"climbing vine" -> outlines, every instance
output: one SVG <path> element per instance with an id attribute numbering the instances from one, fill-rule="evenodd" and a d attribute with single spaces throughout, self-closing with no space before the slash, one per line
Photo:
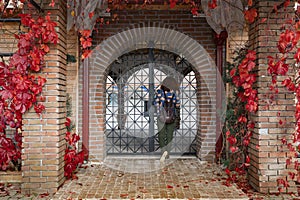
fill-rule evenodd
<path id="1" fill-rule="evenodd" d="M 42 95 L 43 87 L 46 82 L 46 75 L 37 75 L 45 65 L 44 57 L 50 50 L 49 44 L 56 44 L 58 40 L 58 36 L 55 30 L 56 24 L 50 18 L 50 12 L 43 16 L 34 17 L 30 14 L 19 14 L 22 26 L 27 27 L 27 32 L 15 36 L 18 41 L 18 49 L 9 60 L 9 64 L 4 61 L 0 62 L 0 170 L 15 169 L 20 169 L 21 159 L 22 137 L 22 125 L 23 115 L 34 106 L 34 111 L 40 116 L 45 109 L 42 103 L 45 99 Z M 67 118 L 65 125 L 67 129 L 65 140 L 67 145 L 64 158 L 65 162 L 65 176 L 68 178 L 75 178 L 74 172 L 79 164 L 83 162 L 83 152 L 77 152 L 77 143 L 80 138 L 77 134 L 71 133 L 74 127 L 69 117 Z M 85 49 L 91 46 L 90 37 L 90 32 L 86 31 L 81 33 L 87 39 L 80 39 L 83 49 Z M 7 138 L 6 131 L 8 127 L 15 129 L 14 139 Z M 7 4 L 1 4 L 1 8 L 5 10 Z M 56 5 L 52 0 L 51 6 Z"/>
<path id="2" fill-rule="evenodd" d="M 70 118 L 72 114 L 71 105 L 71 98 L 68 94 L 67 96 L 67 100 L 66 104 L 67 110 L 67 116 L 65 124 L 66 128 L 67 129 L 65 138 L 67 147 L 66 145 L 64 160 L 65 160 L 64 173 L 65 177 L 75 179 L 77 178 L 75 174 L 76 169 L 82 164 L 83 164 L 84 158 L 84 152 L 82 151 L 78 152 L 77 148 L 77 144 L 80 139 L 79 135 L 75 133 L 74 132 L 75 126 L 72 122 Z"/>
<path id="3" fill-rule="evenodd" d="M 18 43 L 18 49 L 11 58 L 7 64 L 5 61 L 0 62 L 0 168 L 3 170 L 14 168 L 20 163 L 22 142 L 22 122 L 23 116 L 27 111 L 33 107 L 36 113 L 40 116 L 45 109 L 42 103 L 45 99 L 42 95 L 42 89 L 46 81 L 45 75 L 37 75 L 45 65 L 44 56 L 50 51 L 49 44 L 56 44 L 58 39 L 55 29 L 56 23 L 50 19 L 50 13 L 45 16 L 33 17 L 29 14 L 21 14 L 20 16 L 22 25 L 28 29 L 26 33 L 22 33 L 16 36 Z M 256 76 L 253 70 L 255 66 L 256 54 L 254 51 L 242 50 L 236 63 L 229 67 L 228 83 L 232 84 L 234 89 L 228 105 L 228 111 L 224 129 L 225 139 L 229 144 L 229 155 L 225 157 L 223 162 L 226 167 L 225 171 L 229 175 L 226 184 L 229 185 L 235 178 L 231 171 L 232 169 L 239 173 L 244 173 L 250 162 L 247 150 L 255 123 L 250 120 L 249 116 L 257 111 L 258 107 L 258 102 L 257 91 L 253 86 L 256 80 Z M 280 35 L 278 45 L 279 54 L 276 57 L 268 56 L 268 73 L 272 76 L 270 90 L 275 94 L 271 96 L 271 100 L 274 100 L 279 91 L 278 82 L 278 76 L 284 76 L 285 78 L 280 84 L 284 86 L 290 92 L 295 94 L 296 99 L 295 114 L 295 131 L 291 138 L 282 138 L 282 143 L 287 146 L 290 151 L 289 157 L 286 162 L 288 166 L 293 165 L 294 170 L 289 173 L 291 179 L 300 181 L 299 164 L 295 158 L 300 150 L 300 88 L 299 79 L 300 71 L 299 67 L 300 63 L 300 48 L 296 48 L 299 42 L 300 34 L 299 30 L 300 24 L 297 14 L 300 12 L 298 7 L 296 11 L 296 17 L 286 22 L 283 27 L 283 31 Z M 73 177 L 74 172 L 78 165 L 83 162 L 83 156 L 80 151 L 78 154 L 76 144 L 80 138 L 77 134 L 72 133 L 71 122 L 68 117 L 65 125 L 67 129 L 66 136 L 67 146 L 65 154 L 65 175 L 69 178 Z M 92 44 L 91 34 L 93 30 L 79 30 L 80 40 L 80 44 L 83 49 L 81 57 L 83 60 L 91 54 L 90 48 Z M 251 23 L 255 21 L 258 15 L 257 10 L 252 8 L 253 0 L 247 0 L 246 6 L 244 11 L 244 16 L 247 22 Z M 191 5 L 191 12 L 194 16 L 198 14 L 198 8 L 194 1 L 185 0 L 184 2 Z M 6 137 L 6 131 L 8 127 L 15 129 L 15 135 L 13 139 Z M 210 0 L 208 4 L 209 8 L 214 9 L 218 6 L 217 0 Z M 284 187 L 288 186 L 287 180 L 279 179 L 278 184 Z M 174 8 L 178 1 L 174 0 L 169 0 L 170 8 Z M 290 0 L 285 0 L 281 5 L 285 8 L 290 5 Z M 115 6 L 119 6 L 121 1 L 110 1 Z M 293 57 L 294 63 L 290 65 L 288 57 Z M 1 4 L 0 8 L 5 10 L 6 4 Z M 280 6 L 273 6 L 276 13 Z M 91 12 L 88 17 L 92 18 L 95 13 Z M 54 6 L 55 2 L 51 1 L 50 5 Z M 152 1 L 145 1 L 146 4 Z M 20 1 L 24 4 L 25 0 Z M 103 23 L 101 19 L 98 22 Z"/>
<path id="4" fill-rule="evenodd" d="M 268 64 L 267 73 L 271 76 L 271 80 L 269 86 L 270 93 L 267 106 L 265 107 L 276 106 L 277 98 L 282 85 L 286 90 L 285 92 L 290 93 L 295 95 L 295 131 L 290 135 L 285 136 L 281 138 L 282 146 L 288 149 L 286 163 L 287 169 L 290 169 L 288 173 L 289 178 L 281 178 L 277 180 L 278 186 L 278 191 L 282 192 L 284 188 L 290 187 L 289 180 L 300 182 L 300 164 L 296 158 L 299 157 L 300 145 L 300 67 L 300 48 L 298 48 L 300 36 L 300 23 L 299 18 L 300 10 L 298 5 L 295 12 L 295 16 L 289 17 L 287 15 L 287 20 L 283 23 L 277 44 L 278 52 L 275 56 L 267 56 Z M 250 159 L 247 155 L 247 151 L 245 147 L 247 147 L 252 133 L 251 129 L 254 127 L 254 123 L 249 120 L 249 114 L 257 111 L 257 91 L 252 87 L 255 80 L 254 74 L 249 73 L 255 67 L 255 52 L 248 52 L 237 67 L 233 65 L 229 67 L 230 71 L 230 77 L 226 80 L 234 86 L 234 90 L 232 95 L 233 99 L 229 101 L 226 121 L 224 131 L 226 134 L 226 138 L 229 143 L 230 154 L 224 162 L 226 167 L 225 171 L 229 175 L 225 184 L 229 185 L 231 181 L 235 181 L 236 176 L 232 175 L 231 168 L 238 172 L 243 172 L 241 169 L 249 165 Z M 285 9 L 290 5 L 290 1 L 286 0 L 278 6 L 274 5 L 273 12 L 276 12 L 280 9 Z M 280 126 L 284 125 L 285 121 L 279 119 L 278 122 Z M 261 22 L 263 23 L 269 19 L 265 18 Z M 280 118 L 280 111 L 276 114 Z M 279 78 L 284 80 L 278 82 Z M 244 66 L 248 62 L 247 67 Z M 244 53 L 239 54 L 244 56 Z"/>
<path id="5" fill-rule="evenodd" d="M 45 75 L 37 75 L 41 71 L 45 64 L 44 56 L 50 51 L 49 44 L 56 44 L 58 39 L 55 29 L 56 23 L 50 19 L 50 15 L 49 13 L 44 16 L 33 17 L 31 14 L 20 14 L 21 22 L 22 25 L 27 28 L 26 32 L 15 36 L 18 41 L 17 45 L 18 49 L 9 60 L 7 64 L 3 59 L 0 63 L 0 169 L 4 170 L 18 168 L 16 165 L 20 164 L 22 143 L 22 124 L 23 116 L 27 111 L 33 107 L 35 112 L 40 116 L 45 109 L 44 105 L 41 103 L 46 99 L 41 95 L 42 89 L 46 81 Z M 6 131 L 8 127 L 15 129 L 14 139 L 6 137 Z"/>
<path id="6" fill-rule="evenodd" d="M 227 141 L 228 145 L 223 156 L 223 160 L 222 162 L 225 167 L 225 172 L 227 173 L 228 177 L 225 184 L 229 185 L 236 180 L 236 174 L 231 172 L 232 170 L 242 175 L 250 164 L 250 158 L 248 154 L 248 148 L 251 137 L 253 134 L 254 122 L 249 119 L 251 114 L 255 113 L 258 108 L 258 103 L 257 90 L 252 86 L 256 80 L 256 75 L 254 71 L 256 55 L 254 51 L 250 51 L 246 49 L 242 49 L 237 52 L 238 56 L 235 58 L 233 63 L 228 63 L 227 70 L 228 74 L 225 80 L 225 82 L 229 84 L 229 88 L 232 88 L 232 94 L 230 94 L 227 106 L 227 110 L 225 122 L 223 129 L 225 142 Z M 230 152 L 226 152 L 227 148 Z"/>
<path id="7" fill-rule="evenodd" d="M 282 189 L 289 187 L 289 180 L 300 182 L 300 164 L 297 159 L 300 149 L 300 81 L 299 77 L 300 73 L 300 48 L 297 46 L 299 45 L 300 33 L 299 27 L 300 23 L 299 19 L 300 9 L 298 5 L 294 16 L 290 17 L 282 26 L 282 31 L 279 36 L 277 47 L 280 54 L 276 54 L 276 57 L 270 56 L 268 58 L 268 74 L 271 74 L 272 80 L 269 89 L 271 91 L 271 95 L 270 99 L 273 104 L 276 104 L 276 98 L 280 90 L 280 84 L 285 88 L 287 93 L 294 94 L 295 96 L 295 130 L 291 135 L 285 136 L 281 138 L 282 144 L 288 150 L 286 164 L 288 169 L 291 169 L 288 173 L 290 179 L 281 178 L 277 180 L 279 193 L 284 190 Z M 285 122 L 279 119 L 279 125 L 283 125 Z M 285 80 L 278 83 L 279 76 Z M 280 111 L 277 115 L 280 116 Z M 289 4 L 285 4 L 286 7 Z"/>

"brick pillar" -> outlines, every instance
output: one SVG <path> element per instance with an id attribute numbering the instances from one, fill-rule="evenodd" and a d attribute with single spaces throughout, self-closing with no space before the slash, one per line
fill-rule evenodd
<path id="1" fill-rule="evenodd" d="M 279 39 L 280 29 L 283 22 L 287 19 L 286 14 L 288 13 L 293 14 L 292 5 L 285 12 L 283 8 L 278 10 L 278 14 L 272 13 L 273 5 L 279 1 L 261 1 L 256 1 L 255 5 L 260 17 L 250 26 L 249 37 L 251 48 L 257 52 L 257 74 L 258 72 L 257 82 L 259 102 L 259 109 L 255 116 L 253 116 L 253 120 L 256 121 L 256 125 L 249 150 L 251 161 L 249 171 L 249 180 L 251 185 L 258 191 L 264 193 L 269 193 L 278 192 L 277 181 L 278 178 L 286 178 L 287 172 L 286 166 L 287 150 L 281 146 L 281 139 L 286 135 L 291 135 L 294 130 L 293 118 L 294 114 L 294 95 L 288 92 L 283 88 L 281 86 L 282 77 L 278 77 L 278 84 L 280 87 L 275 106 L 267 107 L 266 99 L 268 99 L 266 95 L 270 92 L 269 87 L 271 83 L 271 77 L 267 73 L 268 63 L 267 56 L 271 56 L 276 57 L 276 53 L 278 55 L 277 42 Z M 295 182 L 290 182 L 291 187 L 287 190 L 291 191 L 295 191 Z M 278 123 L 280 119 L 288 123 L 281 125 Z M 268 18 L 268 22 L 262 23 L 262 18 Z M 280 117 L 276 114 L 280 111 Z"/>
<path id="2" fill-rule="evenodd" d="M 56 3 L 54 8 L 49 7 L 50 0 L 44 1 L 42 7 L 46 13 L 50 10 L 52 19 L 58 23 L 57 29 L 59 41 L 57 45 L 51 45 L 50 53 L 46 56 L 46 66 L 40 75 L 46 77 L 47 82 L 43 89 L 43 94 L 46 98 L 44 104 L 46 108 L 46 111 L 41 119 L 32 111 L 26 114 L 24 121 L 22 160 L 22 192 L 27 194 L 31 193 L 35 193 L 39 194 L 49 192 L 47 193 L 52 193 L 56 192 L 58 187 L 64 182 L 64 168 L 65 132 L 65 125 L 64 125 L 66 114 L 66 51 L 66 1 L 55 0 Z"/>

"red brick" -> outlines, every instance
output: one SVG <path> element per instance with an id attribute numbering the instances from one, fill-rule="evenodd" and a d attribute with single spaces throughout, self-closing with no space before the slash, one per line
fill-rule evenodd
<path id="1" fill-rule="evenodd" d="M 282 89 L 277 96 L 277 104 L 266 109 L 265 104 L 262 100 L 265 99 L 269 92 L 268 86 L 270 83 L 270 76 L 265 77 L 259 77 L 258 88 L 260 101 L 259 102 L 259 111 L 254 118 L 258 125 L 254 131 L 253 140 L 252 139 L 253 146 L 250 147 L 254 149 L 256 144 L 261 144 L 259 151 L 263 151 L 268 154 L 268 158 L 264 157 L 260 157 L 256 151 L 249 151 L 250 153 L 255 155 L 254 160 L 249 164 L 261 171 L 260 175 L 254 170 L 249 171 L 252 178 L 249 183 L 254 186 L 254 188 L 261 192 L 267 193 L 276 190 L 277 182 L 276 184 L 277 175 L 287 175 L 286 171 L 285 160 L 287 156 L 287 149 L 282 147 L 281 138 L 285 135 L 293 132 L 293 126 L 290 122 L 294 121 L 294 94 L 288 94 Z M 259 59 L 257 61 L 258 65 L 259 75 L 266 75 L 267 69 L 266 57 L 270 55 L 276 55 L 278 52 L 277 45 L 278 37 L 277 32 L 280 32 L 280 26 L 278 22 L 278 18 L 282 18 L 281 14 L 273 16 L 273 22 L 270 24 L 272 32 L 262 31 L 265 29 L 261 23 L 259 27 L 254 25 L 260 21 L 260 20 L 268 15 L 270 9 L 273 9 L 274 2 L 270 1 L 256 1 L 256 7 L 259 13 L 259 16 L 256 22 L 251 25 L 249 30 L 251 42 L 251 49 L 255 50 Z M 280 119 L 288 121 L 286 125 L 281 126 L 277 123 Z M 267 176 L 269 181 L 262 182 L 260 176 Z M 267 135 L 261 134 L 259 128 L 265 128 Z M 267 169 L 263 166 L 256 163 L 267 163 L 268 167 Z M 259 140 L 257 139 L 266 139 L 267 143 Z M 281 117 L 278 117 L 276 112 L 280 112 Z M 267 38 L 269 42 L 265 42 Z M 282 80 L 278 80 L 280 83 Z M 291 7 L 287 9 L 292 9 Z"/>

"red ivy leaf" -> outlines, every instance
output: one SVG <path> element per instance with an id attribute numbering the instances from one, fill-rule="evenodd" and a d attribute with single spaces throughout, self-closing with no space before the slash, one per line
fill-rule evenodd
<path id="1" fill-rule="evenodd" d="M 48 5 L 51 7 L 54 7 L 55 5 L 55 1 L 53 0 L 50 1 L 52 2 Z"/>
<path id="2" fill-rule="evenodd" d="M 250 158 L 248 154 L 246 157 L 246 163 L 250 163 Z"/>
<path id="3" fill-rule="evenodd" d="M 282 80 L 282 85 L 283 85 L 290 91 L 295 91 L 296 87 L 294 83 L 292 82 L 291 78 L 289 78 L 285 79 L 283 82 Z"/>
<path id="4" fill-rule="evenodd" d="M 13 96 L 12 91 L 8 90 L 5 89 L 5 90 L 0 91 L 0 96 L 2 96 L 2 99 L 6 100 L 7 99 L 11 99 Z"/>
<path id="5" fill-rule="evenodd" d="M 296 53 L 295 53 L 294 57 L 297 63 L 299 63 L 300 61 L 300 48 L 298 48 Z"/>
<path id="6" fill-rule="evenodd" d="M 238 149 L 238 147 L 231 146 L 230 148 L 229 148 L 232 153 L 235 153 Z"/>
<path id="7" fill-rule="evenodd" d="M 291 163 L 291 159 L 289 158 L 287 159 L 286 160 L 286 165 L 290 165 Z"/>
<path id="8" fill-rule="evenodd" d="M 267 21 L 267 18 L 262 18 L 261 23 L 263 23 Z"/>
<path id="9" fill-rule="evenodd" d="M 191 10 L 192 15 L 194 16 L 198 16 L 199 13 L 198 12 L 199 9 L 195 7 L 194 6 Z"/>
<path id="10" fill-rule="evenodd" d="M 83 30 L 79 31 L 81 35 L 85 38 L 86 38 L 90 37 L 91 33 L 91 30 Z"/>
<path id="11" fill-rule="evenodd" d="M 40 86 L 44 86 L 45 82 L 46 84 L 46 79 L 42 77 L 39 76 L 37 80 L 38 80 L 38 85 Z"/>
<path id="12" fill-rule="evenodd" d="M 227 168 L 224 170 L 227 175 L 230 175 L 231 173 L 229 169 Z"/>
<path id="13" fill-rule="evenodd" d="M 255 101 L 251 99 L 249 99 L 247 103 L 245 108 L 246 108 L 247 111 L 254 113 L 258 110 L 258 103 Z"/>
<path id="14" fill-rule="evenodd" d="M 244 146 L 248 147 L 247 146 L 249 145 L 250 141 L 249 139 L 244 139 L 243 142 Z"/>
<path id="15" fill-rule="evenodd" d="M 287 144 L 287 141 L 285 137 L 281 139 L 282 143 L 283 144 Z"/>
<path id="16" fill-rule="evenodd" d="M 84 59 L 90 56 L 92 52 L 92 50 L 86 50 L 88 49 L 84 50 L 82 55 L 81 58 Z"/>
<path id="17" fill-rule="evenodd" d="M 249 22 L 249 23 L 253 23 L 255 19 L 258 15 L 257 14 L 257 10 L 254 8 L 252 8 L 252 9 L 244 11 L 244 14 L 245 20 Z"/>
<path id="18" fill-rule="evenodd" d="M 249 61 L 251 62 L 248 62 L 247 66 L 247 70 L 250 71 L 256 66 L 254 62 L 253 61 Z"/>
<path id="19" fill-rule="evenodd" d="M 255 127 L 255 123 L 253 122 L 249 122 L 247 126 L 248 129 L 253 129 Z"/>
<path id="20" fill-rule="evenodd" d="M 230 70 L 230 74 L 231 78 L 235 76 L 236 72 L 236 69 L 234 68 Z"/>
<path id="21" fill-rule="evenodd" d="M 252 0 L 248 0 L 248 6 L 252 6 L 253 5 L 253 1 Z"/>
<path id="22" fill-rule="evenodd" d="M 92 19 L 94 15 L 94 12 L 90 12 L 89 14 L 89 18 Z"/>
<path id="23" fill-rule="evenodd" d="M 240 116 L 238 120 L 238 122 L 243 123 L 247 123 L 247 118 L 244 116 Z"/>
<path id="24" fill-rule="evenodd" d="M 285 0 L 284 5 L 285 9 L 286 8 L 290 5 L 290 0 Z"/>
<path id="25" fill-rule="evenodd" d="M 217 6 L 217 0 L 210 0 L 212 1 L 208 2 L 208 7 L 211 9 L 215 9 Z"/>
<path id="26" fill-rule="evenodd" d="M 81 36 L 80 40 L 82 47 L 85 49 L 92 46 L 92 38 L 88 38 L 86 39 L 82 37 Z"/>
<path id="27" fill-rule="evenodd" d="M 286 31 L 280 34 L 280 38 L 278 44 L 278 48 L 281 53 L 285 53 L 291 51 L 297 43 L 299 39 L 299 33 L 294 31 L 295 30 L 286 30 Z"/>
<path id="28" fill-rule="evenodd" d="M 254 61 L 256 58 L 256 52 L 252 50 L 248 50 L 246 57 L 248 59 L 252 61 Z"/>
<path id="29" fill-rule="evenodd" d="M 231 135 L 231 136 L 227 138 L 227 139 L 231 146 L 232 145 L 233 145 L 237 143 L 237 140 L 235 136 Z"/>
<path id="30" fill-rule="evenodd" d="M 226 133 L 227 138 L 230 134 L 230 131 L 228 130 Z"/>
<path id="31" fill-rule="evenodd" d="M 283 122 L 280 118 L 279 123 L 280 126 L 281 124 L 282 126 Z"/>
<path id="32" fill-rule="evenodd" d="M 37 103 L 39 104 L 34 105 L 34 109 L 36 113 L 40 114 L 41 113 L 45 110 L 45 106 L 41 103 Z"/>
<path id="33" fill-rule="evenodd" d="M 42 44 L 41 47 L 42 51 L 43 49 L 45 53 L 48 53 L 50 50 L 49 46 L 45 44 Z"/>
<path id="34" fill-rule="evenodd" d="M 15 108 L 16 110 L 23 114 L 26 112 L 26 106 L 24 104 L 20 103 L 16 105 Z"/>
<path id="35" fill-rule="evenodd" d="M 70 127 L 71 123 L 71 122 L 70 118 L 66 118 L 65 126 L 68 127 Z"/>
<path id="36" fill-rule="evenodd" d="M 177 0 L 169 0 L 170 6 L 171 9 L 175 7 L 177 2 Z"/>
<path id="37" fill-rule="evenodd" d="M 295 173 L 291 172 L 287 173 L 289 174 L 289 176 L 293 181 L 296 175 Z"/>

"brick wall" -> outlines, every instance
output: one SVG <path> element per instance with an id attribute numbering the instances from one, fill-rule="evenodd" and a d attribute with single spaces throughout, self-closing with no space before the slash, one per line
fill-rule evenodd
<path id="1" fill-rule="evenodd" d="M 1 25 L 0 32 L 1 37 L 0 40 L 0 52 L 3 53 L 13 53 L 16 51 L 17 47 L 17 41 L 15 38 L 14 34 L 18 34 L 20 30 L 19 29 L 19 22 L 0 22 L 0 27 Z M 7 62 L 9 57 L 3 57 L 6 62 Z"/>
<path id="2" fill-rule="evenodd" d="M 58 23 L 56 30 L 59 37 L 59 41 L 57 45 L 50 45 L 50 53 L 45 57 L 46 66 L 42 71 L 41 76 L 47 77 L 47 81 L 43 89 L 43 96 L 47 99 L 44 103 L 46 110 L 41 119 L 38 119 L 37 115 L 32 111 L 26 114 L 24 118 L 24 123 L 22 159 L 22 193 L 52 193 L 56 192 L 58 188 L 64 181 L 64 161 L 65 139 L 65 126 L 66 108 L 65 104 L 66 98 L 66 28 L 66 2 L 57 0 L 54 8 L 48 6 L 51 1 L 43 1 L 42 7 L 47 11 L 51 11 L 53 20 Z"/>
<path id="3" fill-rule="evenodd" d="M 276 40 L 278 41 L 281 25 L 286 18 L 287 18 L 286 13 L 293 13 L 292 8 L 289 8 L 285 13 L 283 9 L 278 11 L 278 14 L 270 13 L 274 5 L 278 1 L 256 1 L 256 7 L 260 16 L 255 23 L 250 26 L 249 37 L 251 44 L 251 48 L 257 52 L 257 68 L 258 72 L 257 82 L 259 102 L 259 109 L 257 113 L 252 119 L 256 121 L 256 125 L 250 147 L 251 164 L 249 170 L 250 174 L 249 179 L 252 186 L 257 190 L 264 193 L 278 192 L 276 180 L 279 178 L 286 178 L 287 172 L 285 163 L 287 156 L 287 149 L 281 147 L 281 139 L 288 134 L 291 134 L 294 130 L 293 118 L 294 114 L 294 95 L 287 93 L 285 89 L 281 88 L 274 106 L 266 107 L 267 103 L 265 102 L 266 96 L 269 92 L 268 88 L 272 79 L 267 73 L 267 56 L 271 55 L 275 57 L 278 52 Z M 291 191 L 295 191 L 295 182 L 290 182 L 291 187 L 287 190 Z M 269 17 L 267 23 L 261 23 L 262 18 L 266 18 Z M 280 119 L 288 123 L 281 125 L 278 123 Z M 278 83 L 280 84 L 284 77 L 279 77 Z M 280 117 L 276 116 L 279 111 L 280 113 Z"/>
<path id="4" fill-rule="evenodd" d="M 115 11 L 113 10 L 111 14 L 112 16 L 117 15 L 117 19 L 113 21 L 110 19 L 110 24 L 98 25 L 96 26 L 97 31 L 92 35 L 95 39 L 94 46 L 96 46 L 102 42 L 105 39 L 115 34 L 132 28 L 141 27 L 163 27 L 178 31 L 187 35 L 195 40 L 201 44 L 208 53 L 209 53 L 213 60 L 215 59 L 215 51 L 216 49 L 214 41 L 214 32 L 207 23 L 205 18 L 193 18 L 189 10 L 131 10 Z M 177 41 L 172 41 L 176 44 Z"/>
<path id="5" fill-rule="evenodd" d="M 210 160 L 214 159 L 215 141 L 215 104 L 216 72 L 214 67 L 215 51 L 215 44 L 213 40 L 213 33 L 204 18 L 192 18 L 190 11 L 129 10 L 117 12 L 119 20 L 110 23 L 110 25 L 105 25 L 93 34 L 95 51 L 89 61 L 90 79 L 90 122 L 89 126 L 90 142 L 89 146 L 92 160 L 101 161 L 105 158 L 105 139 L 104 135 L 105 127 L 104 121 L 105 117 L 105 82 L 110 64 L 121 55 L 137 48 L 144 48 L 147 41 L 154 40 L 159 45 L 155 47 L 176 53 L 184 53 L 188 61 L 195 67 L 197 80 L 199 110 L 198 114 L 199 120 L 199 134 L 197 138 L 198 149 L 198 156 L 202 159 Z M 60 0 L 51 10 L 58 22 L 59 44 L 51 47 L 51 51 L 47 58 L 47 66 L 43 71 L 42 75 L 47 77 L 47 83 L 44 89 L 46 112 L 41 119 L 37 119 L 37 115 L 32 112 L 28 113 L 24 120 L 24 132 L 22 158 L 22 191 L 26 193 L 42 193 L 46 192 L 53 193 L 64 182 L 63 171 L 63 159 L 65 144 L 64 138 L 65 134 L 65 107 L 66 93 L 71 94 L 73 101 L 73 118 L 76 112 L 76 99 L 77 63 L 66 64 L 66 53 L 77 56 L 77 37 L 74 31 L 66 33 L 65 4 Z M 261 23 L 261 19 L 267 16 L 275 2 L 260 1 L 256 4 L 260 17 L 250 28 L 249 35 L 251 43 L 251 48 L 257 51 L 258 72 L 259 110 L 253 118 L 257 123 L 250 147 L 251 162 L 249 179 L 252 186 L 257 190 L 264 193 L 277 192 L 276 178 L 281 178 L 287 174 L 285 163 L 287 152 L 281 148 L 281 138 L 294 130 L 292 125 L 294 112 L 294 96 L 281 91 L 278 96 L 278 105 L 266 109 L 266 104 L 263 100 L 268 92 L 268 86 L 271 78 L 267 75 L 267 56 L 277 51 L 275 42 L 278 38 L 281 20 L 283 13 L 276 14 L 269 14 L 269 24 L 270 30 L 266 30 L 266 23 Z M 5 38 L 7 42 L 0 38 L 0 52 L 13 52 L 15 48 L 14 38 Z M 79 84 L 79 105 L 78 112 L 80 117 L 82 113 L 82 85 Z M 1 31 L 19 31 L 15 23 L 4 23 L 7 28 Z M 281 119 L 289 122 L 283 126 L 278 125 L 279 119 L 276 114 L 281 113 Z M 82 83 L 82 65 L 79 71 L 79 83 Z M 78 129 L 81 134 L 82 119 L 80 119 Z M 293 191 L 293 186 L 288 190 Z M 49 3 L 45 3 L 45 8 Z M 294 182 L 289 185 L 294 186 Z M 233 44 L 229 43 L 231 48 Z"/>
<path id="6" fill-rule="evenodd" d="M 197 155 L 202 159 L 214 160 L 216 133 L 215 135 L 216 118 L 215 114 L 216 78 L 216 72 L 214 64 L 216 46 L 213 40 L 214 37 L 213 32 L 206 22 L 205 18 L 193 18 L 189 11 L 132 10 L 126 11 L 113 11 L 112 15 L 117 14 L 119 18 L 107 25 L 98 26 L 93 35 L 94 46 L 95 50 L 89 61 L 90 85 L 90 103 L 89 146 L 91 159 L 95 161 L 102 161 L 105 156 L 105 138 L 104 134 L 105 128 L 105 83 L 110 64 L 120 56 L 128 52 L 141 48 L 147 48 L 147 43 L 152 40 L 156 43 L 155 48 L 160 48 L 178 54 L 183 53 L 188 61 L 194 66 L 198 75 L 198 99 L 199 105 L 198 120 L 199 118 L 198 128 L 199 134 L 197 139 L 199 147 Z M 82 73 L 80 72 L 80 84 L 82 81 Z M 82 65 L 80 70 L 82 72 Z"/>
<path id="7" fill-rule="evenodd" d="M 232 62 L 233 60 L 237 55 L 235 52 L 235 51 L 240 49 L 246 46 L 248 42 L 248 32 L 249 27 L 247 26 L 245 26 L 243 30 L 238 30 L 235 32 L 229 33 L 227 42 L 226 53 L 227 53 L 226 58 L 228 62 Z"/>

